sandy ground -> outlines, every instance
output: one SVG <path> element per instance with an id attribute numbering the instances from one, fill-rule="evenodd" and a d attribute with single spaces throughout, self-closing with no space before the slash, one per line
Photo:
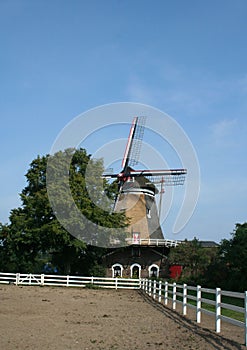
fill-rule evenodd
<path id="1" fill-rule="evenodd" d="M 225 330 L 221 335 L 216 335 L 213 330 L 214 323 L 212 318 L 208 316 L 202 317 L 203 321 L 200 327 L 192 319 L 183 317 L 178 313 L 153 301 L 139 291 L 123 290 L 108 290 L 104 289 L 96 290 L 56 287 L 58 288 L 8 285 L 0 285 L 0 350 L 27 349 L 57 349 L 62 350 L 67 349 L 97 350 L 136 349 L 193 349 L 204 350 L 217 349 L 221 350 L 246 349 L 243 345 L 244 335 L 241 328 L 228 325 L 224 326 Z"/>

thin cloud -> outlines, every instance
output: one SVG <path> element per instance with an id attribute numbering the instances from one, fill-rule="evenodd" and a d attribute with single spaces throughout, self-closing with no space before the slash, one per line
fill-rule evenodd
<path id="1" fill-rule="evenodd" d="M 153 95 L 154 91 L 153 90 L 148 88 L 145 84 L 141 83 L 137 77 L 132 77 L 130 80 L 129 84 L 127 87 L 126 92 L 128 96 L 128 98 L 132 101 L 136 101 L 146 103 L 150 103 L 148 104 L 154 103 L 153 99 Z"/>
<path id="2" fill-rule="evenodd" d="M 163 108 L 172 113 L 175 110 L 182 108 L 184 114 L 197 117 L 199 116 L 206 116 L 210 119 L 216 118 L 216 111 L 220 110 L 225 114 L 227 106 L 231 109 L 234 105 L 234 114 L 238 115 L 247 109 L 246 97 L 247 93 L 247 75 L 236 77 L 229 77 L 224 79 L 218 78 L 209 71 L 199 70 L 196 69 L 191 71 L 185 70 L 184 68 L 162 62 L 156 61 L 149 64 L 149 67 L 142 67 L 142 75 L 135 73 L 130 76 L 126 89 L 126 93 L 129 99 L 133 101 L 138 101 Z M 234 104 L 229 106 L 229 101 L 234 101 Z M 233 113 L 233 111 L 229 109 L 229 113 Z"/>
<path id="3" fill-rule="evenodd" d="M 245 74 L 245 76 L 240 79 L 239 79 L 238 83 L 240 92 L 244 95 L 246 96 L 247 94 L 247 74 Z"/>
<path id="4" fill-rule="evenodd" d="M 233 119 L 226 119 L 218 121 L 218 122 L 211 125 L 211 129 L 213 141 L 219 145 L 226 146 L 230 144 L 232 144 L 232 137 L 235 131 L 237 124 L 237 119 L 235 118 Z"/>

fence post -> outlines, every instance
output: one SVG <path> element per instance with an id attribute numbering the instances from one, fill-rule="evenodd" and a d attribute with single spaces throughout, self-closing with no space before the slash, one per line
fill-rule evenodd
<path id="1" fill-rule="evenodd" d="M 67 275 L 66 285 L 68 288 L 69 284 L 69 277 L 71 276 Z"/>
<path id="2" fill-rule="evenodd" d="M 176 308 L 176 284 L 174 281 L 173 286 L 173 300 L 172 307 L 174 311 Z"/>
<path id="3" fill-rule="evenodd" d="M 156 280 L 154 280 L 153 284 L 154 282 L 153 291 L 153 299 L 156 299 Z"/>
<path id="4" fill-rule="evenodd" d="M 216 325 L 215 324 L 216 332 L 219 333 L 220 333 L 221 329 L 221 290 L 220 288 L 216 288 L 216 293 L 215 310 L 215 317 L 216 317 L 215 321 Z"/>
<path id="5" fill-rule="evenodd" d="M 118 287 L 118 278 L 116 276 L 115 281 L 115 288 L 117 291 Z"/>
<path id="6" fill-rule="evenodd" d="M 159 281 L 159 289 L 158 296 L 159 294 L 158 301 L 160 304 L 161 302 L 162 288 L 162 281 Z"/>
<path id="7" fill-rule="evenodd" d="M 20 273 L 16 273 L 16 280 L 15 284 L 18 285 L 19 283 L 20 277 Z"/>
<path id="8" fill-rule="evenodd" d="M 31 285 L 31 276 L 32 276 L 30 272 L 29 277 L 29 285 Z"/>
<path id="9" fill-rule="evenodd" d="M 199 284 L 197 287 L 197 304 L 196 308 L 197 316 L 197 323 L 201 323 L 201 287 Z"/>
<path id="10" fill-rule="evenodd" d="M 247 346 L 247 291 L 245 291 L 245 346 Z"/>
<path id="11" fill-rule="evenodd" d="M 187 315 L 187 284 L 184 284 L 183 287 L 183 315 Z"/>
<path id="12" fill-rule="evenodd" d="M 164 300 L 165 305 L 169 304 L 168 303 L 168 283 L 166 280 L 165 285 Z"/>
<path id="13" fill-rule="evenodd" d="M 91 283 L 93 286 L 94 282 L 94 278 L 95 277 L 91 276 Z"/>
<path id="14" fill-rule="evenodd" d="M 147 294 L 148 290 L 148 279 L 145 279 L 145 291 Z"/>
<path id="15" fill-rule="evenodd" d="M 41 283 L 40 283 L 42 287 L 44 284 L 44 274 L 41 274 Z"/>
<path id="16" fill-rule="evenodd" d="M 147 281 L 149 282 L 149 296 L 153 295 L 152 294 L 152 280 Z"/>

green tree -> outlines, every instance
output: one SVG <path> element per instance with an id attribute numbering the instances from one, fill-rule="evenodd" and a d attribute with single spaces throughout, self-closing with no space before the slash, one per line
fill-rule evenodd
<path id="1" fill-rule="evenodd" d="M 63 224 L 66 229 L 80 239 L 98 246 L 104 246 L 109 245 L 111 241 L 118 240 L 122 241 L 125 237 L 125 230 L 120 228 L 126 227 L 126 219 L 124 213 L 111 213 L 111 206 L 112 202 L 108 199 L 115 197 L 114 188 L 105 181 L 107 180 L 100 178 L 103 171 L 103 160 L 92 160 L 85 150 L 81 149 L 77 151 L 69 149 L 64 152 L 59 152 L 48 159 L 48 188 L 49 198 L 53 207 L 56 211 L 56 215 Z M 88 220 L 81 220 L 82 216 Z M 72 194 L 73 200 L 70 199 Z"/>
<path id="2" fill-rule="evenodd" d="M 195 238 L 191 241 L 186 240 L 175 248 L 171 248 L 168 259 L 170 264 L 177 264 L 183 266 L 183 271 L 181 276 L 181 280 L 191 284 L 198 283 L 200 277 L 204 272 L 209 264 L 212 258 L 211 253 L 206 249 L 202 247 L 198 239 Z"/>
<path id="3" fill-rule="evenodd" d="M 225 272 L 225 277 L 222 283 L 223 287 L 227 289 L 239 291 L 243 291 L 247 290 L 247 278 L 246 280 L 247 272 L 247 223 L 241 224 L 237 223 L 234 230 L 232 234 L 232 238 L 229 240 L 224 239 L 220 244 L 219 257 L 222 266 L 224 266 Z"/>
<path id="4" fill-rule="evenodd" d="M 101 276 L 105 276 L 105 268 L 102 263 L 102 258 L 107 251 L 107 249 L 105 248 L 88 245 L 87 246 L 86 248 L 75 261 L 73 265 L 73 270 L 77 272 L 80 272 L 81 275 L 88 276 L 96 276 L 100 277 Z"/>
<path id="5" fill-rule="evenodd" d="M 15 269 L 16 259 L 16 255 L 14 251 L 10 242 L 10 233 L 8 225 L 6 225 L 0 224 L 0 271 L 4 272 L 8 272 L 13 270 L 14 267 Z"/>
<path id="6" fill-rule="evenodd" d="M 98 179 L 103 170 L 103 164 L 102 160 L 93 161 L 84 149 L 68 149 L 63 152 L 59 152 L 52 156 L 39 156 L 33 160 L 26 175 L 27 185 L 21 193 L 22 206 L 11 211 L 8 229 L 8 238 L 1 245 L 11 253 L 8 260 L 17 271 L 24 272 L 38 272 L 47 260 L 51 261 L 59 267 L 61 273 L 71 273 L 77 261 L 87 250 L 85 242 L 89 242 L 90 238 L 94 237 L 94 243 L 100 245 L 101 241 L 110 243 L 112 239 L 119 239 L 124 237 L 125 217 L 124 213 L 118 214 L 109 214 L 110 205 L 109 198 L 103 194 L 108 191 L 108 195 L 115 196 L 109 184 L 104 180 L 102 188 Z M 53 209 L 55 204 L 56 209 L 63 217 L 63 225 L 58 221 Z M 81 214 L 88 218 L 86 222 L 77 219 Z M 105 227 L 112 228 L 111 233 L 113 237 L 109 235 L 109 231 Z M 47 166 L 49 170 L 49 181 L 47 181 Z M 90 194 L 87 188 L 89 182 Z M 52 206 L 49 200 L 52 196 Z M 121 229 L 114 229 L 115 225 Z M 85 179 L 87 174 L 87 182 Z"/>

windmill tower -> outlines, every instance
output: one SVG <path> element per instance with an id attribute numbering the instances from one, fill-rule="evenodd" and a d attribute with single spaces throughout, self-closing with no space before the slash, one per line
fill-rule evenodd
<path id="1" fill-rule="evenodd" d="M 160 205 L 165 186 L 172 186 L 183 185 L 185 179 L 186 169 L 178 169 L 134 170 L 134 166 L 138 164 L 143 136 L 146 117 L 141 116 L 134 118 L 130 130 L 128 140 L 122 162 L 122 171 L 119 173 L 104 173 L 103 177 L 114 179 L 118 180 L 118 193 L 115 200 L 114 211 L 118 212 L 125 211 L 125 215 L 129 218 L 128 235 L 126 240 L 127 248 L 124 252 L 121 250 L 114 250 L 109 253 L 106 258 L 106 263 L 108 266 L 108 275 L 117 276 L 122 276 L 125 269 L 126 276 L 134 277 L 133 275 L 145 277 L 150 276 L 154 273 L 158 276 L 168 248 L 177 245 L 177 241 L 165 239 L 163 235 L 159 220 L 160 208 L 157 207 L 155 197 L 159 192 L 158 187 L 161 186 L 160 197 Z"/>
<path id="2" fill-rule="evenodd" d="M 129 236 L 126 243 L 133 244 L 151 244 L 152 240 L 156 244 L 168 243 L 168 240 L 164 240 L 162 230 L 159 223 L 160 209 L 156 204 L 155 195 L 159 193 L 157 186 L 161 187 L 160 196 L 162 197 L 164 186 L 168 186 L 183 185 L 185 179 L 186 169 L 152 170 L 135 170 L 131 167 L 138 164 L 144 130 L 144 126 L 146 117 L 134 117 L 131 127 L 122 163 L 122 171 L 119 173 L 111 173 L 103 174 L 104 177 L 113 178 L 117 179 L 118 183 L 118 194 L 116 198 L 114 209 L 116 212 L 125 211 L 126 215 L 130 219 L 130 224 L 128 228 Z M 161 207 L 161 199 L 160 204 Z"/>

